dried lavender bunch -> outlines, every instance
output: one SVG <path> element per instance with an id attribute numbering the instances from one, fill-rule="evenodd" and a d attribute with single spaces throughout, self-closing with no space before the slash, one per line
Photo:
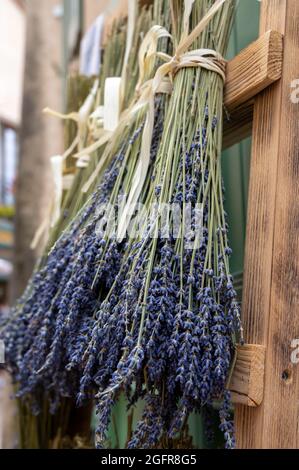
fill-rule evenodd
<path id="1" fill-rule="evenodd" d="M 146 400 L 143 418 L 137 428 L 128 447 L 154 447 L 165 434 L 172 439 L 184 426 L 191 412 L 210 404 L 214 400 L 223 400 L 225 385 L 232 358 L 235 335 L 240 331 L 239 310 L 230 272 L 228 259 L 231 251 L 228 245 L 226 224 L 223 202 L 220 157 L 221 150 L 223 87 L 222 79 L 216 73 L 197 68 L 179 70 L 174 79 L 174 88 L 165 120 L 163 135 L 154 167 L 152 184 L 148 194 L 148 221 L 152 202 L 160 208 L 165 204 L 179 204 L 182 215 L 180 237 L 164 237 L 164 226 L 161 213 L 150 223 L 144 226 L 135 242 L 131 242 L 124 256 L 119 273 L 108 295 L 98 309 L 89 347 L 82 360 L 85 364 L 79 399 L 83 399 L 93 387 L 93 380 L 98 386 L 97 403 L 98 419 L 97 446 L 102 446 L 105 442 L 112 407 L 121 391 L 125 390 L 133 405 L 139 397 Z M 234 4 L 234 0 L 228 0 L 203 33 L 194 48 L 212 48 L 223 54 L 228 40 Z M 226 395 L 219 415 L 227 447 L 233 447 L 232 426 L 228 419 Z M 194 26 L 214 2 L 206 0 L 198 0 L 193 6 L 192 23 Z M 196 213 L 198 203 L 203 208 L 202 235 L 199 239 Z M 187 204 L 191 204 L 190 225 L 186 230 Z M 170 214 L 168 220 L 170 227 L 174 221 Z M 180 9 L 175 17 L 182 18 Z"/>

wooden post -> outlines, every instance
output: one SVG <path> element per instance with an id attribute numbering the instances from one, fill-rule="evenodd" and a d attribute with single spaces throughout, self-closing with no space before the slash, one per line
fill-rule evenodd
<path id="1" fill-rule="evenodd" d="M 291 101 L 292 81 L 299 78 L 299 0 L 263 0 L 261 6 L 260 35 L 271 29 L 284 33 L 284 55 L 281 80 L 265 90 L 256 98 L 254 108 L 252 155 L 251 162 L 244 279 L 243 316 L 247 343 L 266 345 L 264 400 L 261 405 L 255 408 L 238 405 L 236 409 L 236 422 L 237 444 L 238 448 L 299 448 L 299 366 L 291 362 L 292 340 L 299 337 L 299 156 L 299 105 Z"/>

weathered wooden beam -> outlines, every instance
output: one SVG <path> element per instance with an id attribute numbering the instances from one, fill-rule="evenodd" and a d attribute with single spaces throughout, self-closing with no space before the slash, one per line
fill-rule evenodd
<path id="1" fill-rule="evenodd" d="M 299 228 L 298 224 L 299 202 L 299 150 L 298 146 L 299 118 L 299 105 L 291 100 L 292 82 L 299 77 L 299 63 L 298 59 L 299 41 L 298 29 L 299 19 L 299 0 L 264 0 L 261 4 L 261 15 L 260 30 L 262 34 L 271 28 L 284 34 L 284 56 L 281 80 L 259 94 L 255 101 L 253 127 L 253 137 L 250 176 L 247 223 L 242 313 L 245 341 L 266 346 L 264 397 L 261 405 L 255 408 L 237 404 L 235 415 L 237 448 L 299 448 L 298 424 L 299 420 L 299 366 L 291 362 L 292 340 L 299 337 L 299 263 Z"/>
<path id="2" fill-rule="evenodd" d="M 260 345 L 250 344 L 236 345 L 236 358 L 231 377 L 227 386 L 231 393 L 233 403 L 238 404 L 255 407 L 260 405 L 263 399 L 264 383 L 265 351 L 265 347 Z"/>
<path id="3" fill-rule="evenodd" d="M 228 62 L 226 72 L 226 83 L 224 93 L 224 103 L 226 114 L 224 121 L 224 125 L 223 148 L 227 148 L 236 143 L 249 136 L 252 131 L 253 109 L 253 99 L 264 89 L 281 78 L 282 63 L 283 55 L 283 37 L 281 33 L 276 31 L 268 31 L 242 51 L 234 58 Z"/>
<path id="4" fill-rule="evenodd" d="M 224 105 L 229 112 L 244 104 L 271 84 L 278 80 L 281 76 L 283 52 L 283 38 L 281 33 L 270 30 L 243 50 L 234 58 L 228 62 L 226 70 L 226 80 L 224 94 Z"/>

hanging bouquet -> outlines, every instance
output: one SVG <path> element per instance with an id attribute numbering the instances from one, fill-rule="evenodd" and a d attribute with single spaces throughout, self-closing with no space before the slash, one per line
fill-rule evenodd
<path id="1" fill-rule="evenodd" d="M 178 0 L 170 3 L 172 46 L 169 41 L 170 35 L 162 26 L 152 28 L 140 48 L 139 57 L 140 72 L 136 95 L 104 151 L 105 171 L 95 173 L 97 187 L 52 248 L 41 268 L 36 272 L 16 308 L 14 318 L 2 330 L 11 369 L 19 386 L 19 394 L 30 399 L 31 407 L 39 411 L 38 395 L 47 393 L 53 413 L 64 396 L 76 397 L 78 405 L 95 398 L 98 416 L 97 447 L 105 445 L 112 407 L 121 393 L 125 393 L 131 408 L 141 399 L 145 402 L 143 415 L 128 443 L 129 447 L 152 447 L 183 432 L 190 412 L 203 410 L 216 400 L 221 401 L 219 416 L 227 447 L 234 447 L 233 428 L 229 415 L 229 395 L 225 387 L 234 352 L 236 336 L 242 340 L 238 306 L 229 268 L 229 249 L 224 209 L 220 159 L 222 134 L 223 88 L 225 77 L 225 64 L 222 58 L 227 44 L 234 12 L 235 0 L 199 0 L 182 2 Z M 111 229 L 111 219 L 116 211 L 118 215 L 117 230 Z M 164 48 L 157 53 L 158 40 L 162 37 Z M 156 2 L 165 11 L 165 2 Z"/>
<path id="2" fill-rule="evenodd" d="M 234 5 L 233 1 L 202 2 L 195 2 L 191 16 L 192 32 L 188 35 L 190 9 L 193 2 L 185 2 L 184 15 L 178 2 L 173 18 L 185 18 L 182 33 L 178 24 L 173 25 L 177 33 L 175 54 L 156 72 L 154 83 L 159 81 L 164 74 L 175 71 L 173 90 L 165 118 L 163 133 L 153 168 L 153 179 L 142 214 L 143 226 L 138 219 L 138 236 L 130 244 L 123 257 L 122 264 L 112 287 L 97 312 L 89 345 L 82 358 L 86 364 L 81 383 L 80 398 L 84 398 L 97 383 L 98 445 L 105 441 L 111 409 L 120 392 L 125 390 L 131 405 L 141 398 L 146 402 L 143 416 L 130 442 L 128 447 L 150 447 L 156 445 L 164 434 L 173 438 L 182 430 L 190 413 L 211 404 L 216 398 L 224 401 L 219 413 L 228 448 L 233 446 L 232 423 L 228 421 L 229 397 L 224 391 L 233 353 L 233 337 L 240 330 L 239 311 L 228 263 L 230 253 L 223 204 L 220 158 L 221 153 L 223 86 L 224 77 L 222 56 L 228 40 Z M 139 198 L 131 192 L 127 198 L 131 201 Z M 186 52 L 191 43 L 195 51 Z M 120 221 L 124 221 L 125 208 Z M 125 233 L 121 225 L 120 236 Z"/>

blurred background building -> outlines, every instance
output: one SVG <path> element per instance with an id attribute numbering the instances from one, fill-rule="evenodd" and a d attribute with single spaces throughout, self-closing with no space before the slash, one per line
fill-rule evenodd
<path id="1" fill-rule="evenodd" d="M 0 5 L 0 310 L 7 310 L 9 283 L 12 272 L 13 248 L 15 189 L 15 183 L 19 146 L 19 132 L 21 124 L 21 116 L 23 89 L 23 75 L 25 40 L 25 17 L 24 2 L 20 0 L 1 0 Z"/>
<path id="2" fill-rule="evenodd" d="M 0 5 L 0 315 L 8 314 L 13 266 L 14 226 L 15 204 L 15 183 L 19 152 L 19 139 L 21 123 L 21 116 L 23 93 L 23 80 L 25 41 L 25 3 L 21 0 L 1 0 Z M 15 409 L 10 399 L 11 391 L 7 374 L 2 371 L 0 375 L 0 448 L 12 447 L 16 445 L 16 433 L 13 425 Z"/>

